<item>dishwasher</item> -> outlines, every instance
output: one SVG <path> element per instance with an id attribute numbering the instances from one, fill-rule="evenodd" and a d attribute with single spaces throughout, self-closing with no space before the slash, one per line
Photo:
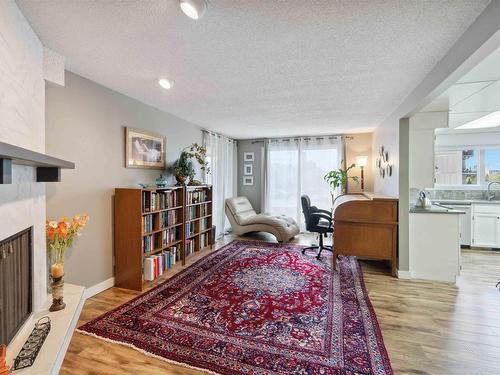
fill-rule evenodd
<path id="1" fill-rule="evenodd" d="M 462 247 L 471 247 L 471 210 L 472 208 L 470 204 L 444 204 L 448 207 L 465 212 L 465 215 L 460 215 L 460 238 L 461 238 L 460 242 Z"/>

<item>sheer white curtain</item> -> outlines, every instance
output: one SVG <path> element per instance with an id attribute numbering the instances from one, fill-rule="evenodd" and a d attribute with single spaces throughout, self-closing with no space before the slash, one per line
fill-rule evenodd
<path id="1" fill-rule="evenodd" d="M 300 173 L 299 166 L 299 139 L 276 139 L 268 140 L 266 146 L 266 174 L 265 178 L 266 184 L 266 188 L 264 212 L 275 214 L 283 214 L 291 217 L 296 218 L 298 214 L 299 180 Z"/>
<path id="2" fill-rule="evenodd" d="M 225 215 L 224 208 L 224 203 L 225 199 L 236 195 L 236 165 L 237 145 L 235 141 L 231 139 L 218 134 L 203 131 L 203 143 L 207 150 L 207 160 L 209 164 L 210 172 L 206 177 L 206 183 L 213 186 L 213 222 L 216 227 L 216 237 L 218 237 L 226 232 L 230 229 L 230 225 Z"/>
<path id="3" fill-rule="evenodd" d="M 309 137 L 286 139 L 275 139 L 267 141 L 266 150 L 266 174 L 265 178 L 266 184 L 264 205 L 265 211 L 275 215 L 284 214 L 292 217 L 304 228 L 304 223 L 300 201 L 300 195 L 307 194 L 311 199 L 312 204 L 324 209 L 330 209 L 332 204 L 329 186 L 324 180 L 324 175 L 329 171 L 340 167 L 343 159 L 344 151 L 342 136 L 325 136 L 323 137 Z"/>

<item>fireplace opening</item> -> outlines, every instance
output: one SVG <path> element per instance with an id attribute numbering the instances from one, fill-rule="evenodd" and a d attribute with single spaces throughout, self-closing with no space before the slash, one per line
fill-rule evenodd
<path id="1" fill-rule="evenodd" d="M 28 228 L 0 242 L 0 344 L 8 345 L 18 331 L 32 312 L 33 295 L 32 286 L 32 228 Z"/>

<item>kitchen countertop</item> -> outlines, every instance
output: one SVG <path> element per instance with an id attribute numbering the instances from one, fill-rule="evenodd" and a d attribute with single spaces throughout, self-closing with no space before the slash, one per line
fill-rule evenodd
<path id="1" fill-rule="evenodd" d="M 443 199 L 437 199 L 432 201 L 437 203 L 444 204 L 452 204 L 456 205 L 458 204 L 465 205 L 469 205 L 474 203 L 481 204 L 500 204 L 500 200 L 490 200 L 492 201 L 484 200 L 463 200 Z"/>
<path id="2" fill-rule="evenodd" d="M 436 204 L 434 204 L 429 208 L 424 208 L 412 206 L 410 209 L 410 213 L 423 213 L 442 214 L 465 214 L 465 212 L 463 211 L 450 208 Z"/>

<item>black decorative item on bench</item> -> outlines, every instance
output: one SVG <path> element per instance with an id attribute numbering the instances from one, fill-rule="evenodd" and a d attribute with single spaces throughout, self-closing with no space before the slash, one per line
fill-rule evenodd
<path id="1" fill-rule="evenodd" d="M 13 369 L 17 370 L 32 366 L 33 365 L 40 350 L 44 342 L 50 331 L 51 327 L 51 322 L 50 317 L 46 316 L 39 319 L 35 325 L 33 330 L 15 360 L 14 363 Z"/>

